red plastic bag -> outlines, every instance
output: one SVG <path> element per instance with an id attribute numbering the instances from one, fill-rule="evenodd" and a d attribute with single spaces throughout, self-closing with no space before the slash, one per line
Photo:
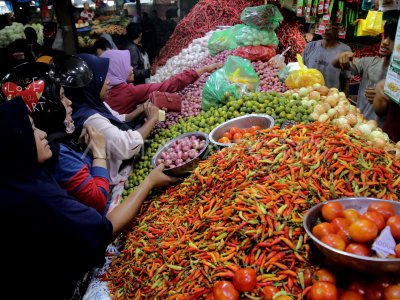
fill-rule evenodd
<path id="1" fill-rule="evenodd" d="M 233 54 L 233 55 L 241 57 L 247 59 L 251 61 L 259 61 L 268 62 L 270 59 L 276 55 L 275 46 L 276 45 L 273 45 L 269 46 L 247 46 L 239 47 Z"/>

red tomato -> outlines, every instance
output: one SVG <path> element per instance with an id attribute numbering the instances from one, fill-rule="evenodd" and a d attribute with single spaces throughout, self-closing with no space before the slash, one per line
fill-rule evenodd
<path id="1" fill-rule="evenodd" d="M 374 211 L 379 213 L 382 214 L 386 221 L 389 217 L 395 215 L 395 210 L 391 203 L 385 202 L 374 202 L 368 207 L 368 211 Z"/>
<path id="2" fill-rule="evenodd" d="M 251 268 L 239 268 L 235 273 L 233 279 L 233 284 L 236 289 L 241 292 L 247 292 L 253 290 L 257 283 L 257 276 L 255 270 Z"/>
<path id="3" fill-rule="evenodd" d="M 346 291 L 340 296 L 339 300 L 365 300 L 364 296 L 354 291 Z"/>
<path id="4" fill-rule="evenodd" d="M 225 132 L 223 135 L 223 137 L 225 137 L 229 139 L 230 141 L 232 138 L 232 134 L 231 136 L 230 132 Z"/>
<path id="5" fill-rule="evenodd" d="M 367 300 L 382 300 L 383 292 L 383 290 L 382 289 L 375 286 L 368 286 L 366 292 L 366 296 Z"/>
<path id="6" fill-rule="evenodd" d="M 315 271 L 312 278 L 312 283 L 318 282 L 320 281 L 325 282 L 329 282 L 335 284 L 336 284 L 336 278 L 334 274 L 329 271 L 325 269 L 320 269 L 316 271 Z"/>
<path id="7" fill-rule="evenodd" d="M 215 300 L 213 293 L 210 293 L 210 295 L 209 293 L 205 299 L 206 300 Z"/>
<path id="8" fill-rule="evenodd" d="M 345 228 L 341 230 L 339 230 L 336 234 L 338 235 L 345 241 L 346 245 L 350 243 L 351 240 L 350 235 L 349 228 Z"/>
<path id="9" fill-rule="evenodd" d="M 362 281 L 357 280 L 355 281 L 354 281 L 349 285 L 348 290 L 354 291 L 364 296 L 366 295 L 367 284 L 366 283 Z"/>
<path id="10" fill-rule="evenodd" d="M 262 290 L 262 300 L 273 300 L 274 295 L 278 293 L 280 291 L 277 287 L 273 286 L 265 286 Z"/>
<path id="11" fill-rule="evenodd" d="M 385 288 L 391 285 L 391 281 L 389 277 L 382 276 L 376 280 L 371 284 L 367 286 L 366 292 L 366 296 L 367 300 L 383 300 L 383 292 Z"/>
<path id="12" fill-rule="evenodd" d="M 383 292 L 385 299 L 400 299 L 400 285 L 391 285 L 387 287 L 386 287 Z"/>
<path id="13" fill-rule="evenodd" d="M 343 208 L 340 202 L 329 202 L 322 206 L 322 215 L 325 221 L 330 222 L 334 219 L 336 218 L 343 217 Z"/>
<path id="14" fill-rule="evenodd" d="M 378 229 L 376 225 L 371 221 L 367 219 L 358 219 L 350 225 L 349 229 L 350 233 L 350 237 L 355 241 L 361 243 L 366 243 L 371 242 L 377 237 L 378 233 Z"/>
<path id="15" fill-rule="evenodd" d="M 362 219 L 367 219 L 375 223 L 378 229 L 378 231 L 381 231 L 385 226 L 385 220 L 382 214 L 379 213 L 374 211 L 368 211 L 362 215 L 361 216 Z"/>
<path id="16" fill-rule="evenodd" d="M 331 221 L 332 226 L 335 228 L 336 232 L 338 232 L 340 230 L 348 229 L 350 225 L 350 221 L 344 218 L 336 218 Z"/>
<path id="17" fill-rule="evenodd" d="M 344 217 L 351 223 L 352 223 L 358 219 L 360 218 L 360 214 L 354 209 L 347 209 L 343 211 Z"/>
<path id="18" fill-rule="evenodd" d="M 394 239 L 399 240 L 400 238 L 400 215 L 395 215 L 397 216 L 391 216 L 387 221 L 387 225 L 389 226 Z"/>
<path id="19" fill-rule="evenodd" d="M 242 138 L 242 134 L 238 132 L 233 135 L 233 140 L 237 141 L 241 139 Z"/>
<path id="20" fill-rule="evenodd" d="M 240 133 L 242 131 L 240 129 L 236 127 L 231 127 L 229 131 L 232 136 L 236 133 Z"/>
<path id="21" fill-rule="evenodd" d="M 250 131 L 253 132 L 263 129 L 259 126 L 257 125 L 253 126 L 251 126 Z"/>
<path id="22" fill-rule="evenodd" d="M 396 245 L 395 249 L 396 257 L 399 258 L 400 258 L 400 243 Z"/>
<path id="23" fill-rule="evenodd" d="M 346 244 L 342 237 L 336 234 L 329 234 L 322 237 L 321 242 L 322 242 L 329 246 L 339 250 L 344 251 L 346 246 Z"/>
<path id="24" fill-rule="evenodd" d="M 369 247 L 364 244 L 360 243 L 350 243 L 346 248 L 345 250 L 346 252 L 361 256 L 369 256 L 371 255 L 371 251 Z"/>
<path id="25" fill-rule="evenodd" d="M 323 222 L 313 227 L 312 232 L 315 237 L 320 240 L 324 236 L 328 234 L 336 233 L 336 232 L 332 224 L 325 222 Z"/>
<path id="26" fill-rule="evenodd" d="M 237 291 L 232 283 L 227 281 L 218 281 L 214 286 L 213 291 L 213 295 L 215 300 L 238 300 L 240 296 L 239 292 Z"/>
<path id="27" fill-rule="evenodd" d="M 312 283 L 312 274 L 313 276 L 311 269 L 308 268 L 304 270 L 303 273 L 305 287 L 307 287 L 311 285 Z"/>
<path id="28" fill-rule="evenodd" d="M 243 137 L 250 137 L 253 135 L 251 133 L 247 132 L 243 134 Z"/>
<path id="29" fill-rule="evenodd" d="M 280 295 L 282 296 L 279 296 L 273 300 L 293 300 L 293 298 L 289 296 L 285 295 Z"/>
<path id="30" fill-rule="evenodd" d="M 338 298 L 338 294 L 337 289 L 335 285 L 329 282 L 321 282 L 321 281 L 313 284 L 310 291 L 310 299 L 313 300 L 337 300 Z"/>
<path id="31" fill-rule="evenodd" d="M 230 139 L 226 137 L 223 137 L 219 139 L 218 142 L 221 143 L 229 143 L 232 141 Z"/>

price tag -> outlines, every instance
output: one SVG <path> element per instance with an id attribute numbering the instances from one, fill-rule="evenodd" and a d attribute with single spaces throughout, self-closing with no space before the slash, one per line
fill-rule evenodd
<path id="1" fill-rule="evenodd" d="M 386 226 L 382 231 L 379 237 L 376 239 L 371 248 L 376 252 L 378 256 L 382 258 L 386 258 L 389 254 L 395 254 L 394 250 L 396 246 L 396 243 L 391 233 L 390 228 L 389 226 Z"/>

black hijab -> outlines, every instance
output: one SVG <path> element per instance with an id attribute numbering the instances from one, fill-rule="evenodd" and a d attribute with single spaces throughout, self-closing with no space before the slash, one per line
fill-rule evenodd
<path id="1" fill-rule="evenodd" d="M 69 299 L 73 293 L 77 282 L 84 273 L 94 266 L 100 266 L 104 261 L 104 251 L 111 238 L 112 226 L 106 218 L 67 195 L 66 191 L 61 188 L 47 169 L 37 162 L 37 152 L 33 129 L 28 116 L 28 110 L 23 100 L 19 98 L 0 105 L 0 171 L 0 234 L 3 242 L 0 252 L 2 259 L 2 272 L 7 275 L 2 279 L 3 293 L 4 298 L 27 299 Z M 8 297 L 8 293 L 14 293 Z"/>

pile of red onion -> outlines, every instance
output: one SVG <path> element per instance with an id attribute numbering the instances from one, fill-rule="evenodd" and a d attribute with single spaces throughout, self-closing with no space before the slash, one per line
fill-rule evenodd
<path id="1" fill-rule="evenodd" d="M 167 169 L 171 169 L 182 165 L 192 160 L 197 157 L 204 148 L 207 142 L 196 136 L 191 136 L 189 137 L 185 137 L 181 139 L 177 140 L 167 149 L 161 152 L 159 157 L 156 162 L 157 165 L 163 163 Z"/>
<path id="2" fill-rule="evenodd" d="M 259 90 L 263 92 L 269 91 L 284 92 L 288 89 L 287 88 L 285 84 L 280 81 L 277 75 L 278 74 L 278 70 L 277 68 L 273 68 L 266 62 L 256 61 L 258 62 L 252 62 L 253 67 L 254 69 L 257 73 L 260 79 L 260 83 Z"/>

